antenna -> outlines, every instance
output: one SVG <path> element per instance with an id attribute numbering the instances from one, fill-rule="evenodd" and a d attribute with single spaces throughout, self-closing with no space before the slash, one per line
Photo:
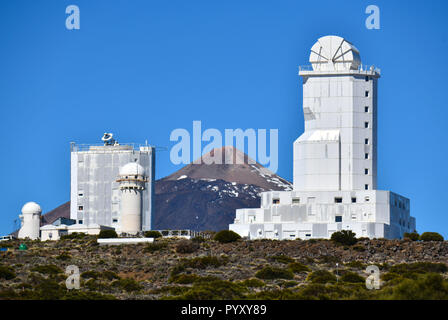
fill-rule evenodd
<path id="1" fill-rule="evenodd" d="M 104 134 L 101 140 L 103 141 L 105 146 L 109 146 L 117 144 L 116 143 L 116 142 L 113 138 L 113 133 L 104 133 Z"/>

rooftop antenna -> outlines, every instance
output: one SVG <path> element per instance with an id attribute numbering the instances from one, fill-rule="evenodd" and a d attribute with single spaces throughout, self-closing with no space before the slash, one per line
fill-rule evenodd
<path id="1" fill-rule="evenodd" d="M 118 144 L 113 137 L 113 133 L 104 133 L 104 134 L 101 140 L 103 141 L 105 146 L 112 146 Z"/>

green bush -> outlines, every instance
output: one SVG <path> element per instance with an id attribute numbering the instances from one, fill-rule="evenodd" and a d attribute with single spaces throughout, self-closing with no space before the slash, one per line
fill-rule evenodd
<path id="1" fill-rule="evenodd" d="M 344 266 L 354 269 L 364 269 L 368 266 L 367 265 L 359 261 L 352 261 L 344 264 L 346 265 Z"/>
<path id="2" fill-rule="evenodd" d="M 228 230 L 224 230 L 220 231 L 214 235 L 213 239 L 221 243 L 227 243 L 234 242 L 240 239 L 241 239 L 240 235 L 232 231 Z"/>
<path id="3" fill-rule="evenodd" d="M 108 280 L 120 279 L 120 275 L 119 277 L 115 272 L 107 270 L 106 270 L 102 272 L 101 277 Z"/>
<path id="4" fill-rule="evenodd" d="M 219 267 L 228 263 L 228 258 L 226 257 L 206 256 L 202 256 L 204 257 L 197 257 L 190 259 L 185 259 L 181 261 L 181 265 L 186 268 L 188 267 L 198 269 L 205 269 L 208 267 Z"/>
<path id="5" fill-rule="evenodd" d="M 295 262 L 291 262 L 293 263 L 288 264 L 288 268 L 291 272 L 296 273 L 309 272 L 311 271 L 309 267 L 301 263 Z"/>
<path id="6" fill-rule="evenodd" d="M 16 275 L 13 268 L 12 267 L 0 265 L 0 279 L 9 280 L 10 280 L 16 277 Z"/>
<path id="7" fill-rule="evenodd" d="M 228 300 L 243 299 L 247 290 L 244 286 L 238 283 L 234 283 L 229 281 L 221 280 L 215 280 L 206 282 L 194 283 L 192 287 L 187 290 L 183 291 L 180 296 L 166 297 L 167 298 L 178 300 Z"/>
<path id="8" fill-rule="evenodd" d="M 52 275 L 56 275 L 64 272 L 63 271 L 63 270 L 57 266 L 55 265 L 42 265 L 40 266 L 36 266 L 31 269 L 31 271 L 34 271 L 43 274 Z"/>
<path id="9" fill-rule="evenodd" d="M 191 239 L 193 242 L 200 243 L 204 242 L 207 240 L 203 237 L 201 236 L 197 236 Z"/>
<path id="10" fill-rule="evenodd" d="M 84 233 L 74 232 L 74 233 L 63 235 L 59 238 L 62 240 L 80 239 L 86 238 L 88 235 Z"/>
<path id="11" fill-rule="evenodd" d="M 157 251 L 159 251 L 166 248 L 168 246 L 166 242 L 155 242 L 153 243 L 148 243 L 146 247 L 143 250 L 144 252 L 153 253 Z"/>
<path id="12" fill-rule="evenodd" d="M 343 282 L 352 283 L 364 283 L 366 279 L 356 273 L 352 272 L 346 272 L 345 274 L 341 276 L 340 280 Z"/>
<path id="13" fill-rule="evenodd" d="M 288 256 L 281 254 L 282 255 L 272 256 L 269 258 L 272 260 L 281 263 L 285 264 L 292 263 L 295 261 L 294 259 Z"/>
<path id="14" fill-rule="evenodd" d="M 349 246 L 353 245 L 357 242 L 356 235 L 355 233 L 350 230 L 342 230 L 340 231 L 334 232 L 331 237 L 331 240 L 336 243 Z"/>
<path id="15" fill-rule="evenodd" d="M 258 288 L 266 286 L 264 282 L 260 280 L 255 278 L 250 278 L 252 279 L 247 279 L 241 282 L 241 284 L 247 287 L 254 288 Z"/>
<path id="16" fill-rule="evenodd" d="M 408 263 L 398 264 L 390 267 L 389 272 L 396 273 L 402 275 L 408 275 L 414 273 L 422 274 L 425 273 L 444 273 L 448 271 L 447 265 L 443 263 L 421 262 L 414 263 Z"/>
<path id="17" fill-rule="evenodd" d="M 126 291 L 129 292 L 139 291 L 144 288 L 143 287 L 140 283 L 133 279 L 127 278 L 123 278 L 125 279 L 114 280 L 116 281 L 112 282 L 112 286 Z"/>
<path id="18" fill-rule="evenodd" d="M 425 241 L 444 241 L 444 240 L 443 236 L 436 232 L 425 232 L 420 235 L 420 240 Z"/>
<path id="19" fill-rule="evenodd" d="M 158 231 L 150 230 L 152 231 L 148 231 L 144 232 L 144 236 L 148 238 L 155 238 L 153 239 L 161 238 L 162 236 L 162 234 Z"/>
<path id="20" fill-rule="evenodd" d="M 91 270 L 83 272 L 81 275 L 80 275 L 82 279 L 98 279 L 100 277 L 100 273 L 96 271 L 92 270 Z"/>
<path id="21" fill-rule="evenodd" d="M 118 236 L 115 230 L 101 230 L 98 236 L 98 238 L 102 239 L 107 238 L 117 238 Z"/>
<path id="22" fill-rule="evenodd" d="M 336 276 L 328 271 L 324 270 L 318 270 L 313 272 L 308 275 L 307 280 L 313 283 L 318 283 L 322 284 L 329 283 L 333 283 L 337 281 L 337 280 Z"/>
<path id="23" fill-rule="evenodd" d="M 448 285 L 446 280 L 439 274 L 430 273 L 419 277 L 415 280 L 411 279 L 406 279 L 394 287 L 389 290 L 382 292 L 379 298 L 381 299 L 404 300 L 448 300 Z"/>
<path id="24" fill-rule="evenodd" d="M 199 248 L 199 244 L 190 240 L 182 240 L 178 242 L 176 246 L 176 252 L 179 253 L 185 254 L 192 253 L 198 250 Z"/>
<path id="25" fill-rule="evenodd" d="M 416 232 L 412 232 L 414 233 L 404 233 L 404 236 L 402 236 L 406 239 L 409 239 L 413 241 L 415 241 L 419 240 L 420 235 Z"/>
<path id="26" fill-rule="evenodd" d="M 65 252 L 61 253 L 60 255 L 56 256 L 56 258 L 57 260 L 66 261 L 71 259 L 72 258 L 71 255 Z"/>
<path id="27" fill-rule="evenodd" d="M 270 280 L 277 279 L 293 279 L 294 275 L 290 270 L 286 269 L 277 268 L 269 266 L 267 266 L 255 273 L 255 277 L 259 278 L 260 279 Z"/>

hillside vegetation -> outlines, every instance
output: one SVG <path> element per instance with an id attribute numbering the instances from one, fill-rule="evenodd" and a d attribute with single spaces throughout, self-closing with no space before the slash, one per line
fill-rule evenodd
<path id="1" fill-rule="evenodd" d="M 0 299 L 448 299 L 448 243 L 444 241 L 434 241 L 420 242 L 408 240 L 360 240 L 349 246 L 328 240 L 288 241 L 262 240 L 248 241 L 239 239 L 233 242 L 223 243 L 213 240 L 188 241 L 177 239 L 158 239 L 151 244 L 112 246 L 98 246 L 95 237 L 88 236 L 51 242 L 24 241 L 29 250 L 19 252 L 19 240 L 0 243 L 0 247 L 10 247 L 9 252 L 0 252 Z M 365 271 L 366 267 L 375 263 L 381 271 L 381 290 L 366 290 L 365 280 L 368 275 Z M 77 265 L 80 270 L 80 290 L 67 290 L 65 284 L 65 270 L 68 265 Z"/>

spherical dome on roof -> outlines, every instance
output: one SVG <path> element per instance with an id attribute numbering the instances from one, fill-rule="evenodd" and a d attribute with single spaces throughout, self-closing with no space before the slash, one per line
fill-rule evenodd
<path id="1" fill-rule="evenodd" d="M 145 175 L 145 171 L 143 167 L 139 164 L 135 162 L 132 162 L 125 165 L 120 168 L 119 173 L 122 176 L 142 175 L 141 176 Z"/>
<path id="2" fill-rule="evenodd" d="M 35 214 L 39 213 L 39 215 L 42 211 L 41 208 L 37 203 L 33 202 L 27 202 L 22 208 L 22 214 Z"/>

